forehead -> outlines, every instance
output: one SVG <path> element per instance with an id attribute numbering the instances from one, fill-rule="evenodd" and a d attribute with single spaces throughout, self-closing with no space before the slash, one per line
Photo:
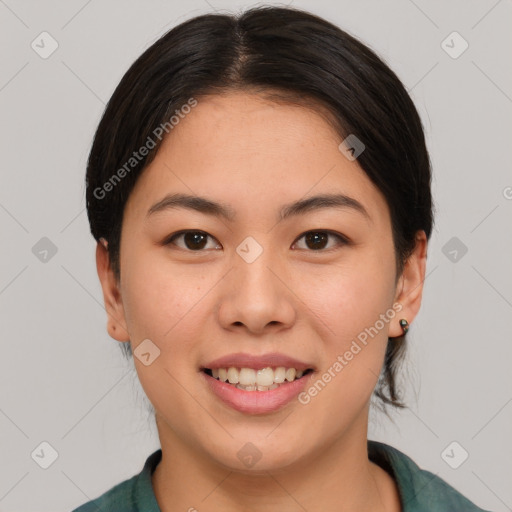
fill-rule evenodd
<path id="1" fill-rule="evenodd" d="M 323 193 L 343 193 L 355 198 L 364 205 L 373 219 L 385 218 L 388 212 L 385 199 L 357 163 L 346 158 L 339 148 L 342 139 L 325 117 L 313 109 L 294 104 L 271 101 L 254 94 L 237 92 L 227 94 L 201 97 L 197 99 L 197 104 L 187 115 L 183 114 L 162 143 L 155 158 L 139 179 L 130 197 L 131 207 L 139 210 L 138 215 L 146 215 L 147 209 L 169 192 L 179 192 L 216 198 L 233 206 L 234 210 L 245 209 L 245 213 L 254 215 L 255 208 L 279 207 L 283 204 L 311 195 Z"/>

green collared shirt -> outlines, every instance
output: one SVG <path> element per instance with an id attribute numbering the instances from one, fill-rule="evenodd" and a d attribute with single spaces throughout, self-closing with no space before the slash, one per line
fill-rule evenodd
<path id="1" fill-rule="evenodd" d="M 397 484 L 403 512 L 490 512 L 478 507 L 443 480 L 430 472 L 422 469 L 410 458 L 398 450 L 384 443 L 368 440 L 368 447 L 369 459 L 383 468 L 393 477 Z M 115 486 L 96 499 L 81 506 L 71 512 L 161 512 L 152 488 L 151 476 L 161 459 L 162 453 L 160 448 L 148 457 L 141 472 Z"/>

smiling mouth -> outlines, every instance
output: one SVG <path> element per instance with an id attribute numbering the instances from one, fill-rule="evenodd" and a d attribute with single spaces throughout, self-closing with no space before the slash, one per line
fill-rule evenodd
<path id="1" fill-rule="evenodd" d="M 231 367 L 227 368 L 217 368 L 211 369 L 203 367 L 202 371 L 212 378 L 246 391 L 268 391 L 276 389 L 281 386 L 302 378 L 314 371 L 310 368 L 303 370 L 298 370 L 292 367 L 267 367 L 256 370 L 252 368 L 242 368 Z"/>

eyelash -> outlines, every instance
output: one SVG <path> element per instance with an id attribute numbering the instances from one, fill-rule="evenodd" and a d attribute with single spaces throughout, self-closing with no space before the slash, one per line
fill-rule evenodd
<path id="1" fill-rule="evenodd" d="M 326 234 L 338 239 L 338 243 L 337 246 L 326 249 L 310 250 L 312 249 L 299 249 L 302 250 L 306 250 L 309 252 L 329 252 L 342 246 L 350 244 L 350 240 L 345 236 L 333 231 L 327 230 L 310 230 L 299 236 L 294 243 L 294 245 L 308 234 L 317 234 L 319 233 Z M 177 245 L 172 241 L 188 233 L 198 233 L 203 234 L 215 240 L 217 240 L 214 237 L 203 231 L 199 230 L 183 230 L 169 236 L 163 243 L 163 245 Z M 177 246 L 181 249 L 187 252 L 196 252 L 198 253 L 203 252 L 207 249 L 192 250 Z"/>

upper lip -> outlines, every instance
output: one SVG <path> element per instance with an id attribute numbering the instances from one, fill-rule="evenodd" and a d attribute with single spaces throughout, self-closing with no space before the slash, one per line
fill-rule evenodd
<path id="1" fill-rule="evenodd" d="M 251 368 L 256 370 L 268 367 L 278 367 L 293 368 L 304 371 L 308 369 L 314 369 L 313 365 L 304 362 L 287 355 L 273 352 L 261 355 L 253 355 L 246 353 L 235 353 L 226 355 L 207 363 L 200 368 L 203 369 L 213 369 L 234 367 L 237 368 Z"/>

